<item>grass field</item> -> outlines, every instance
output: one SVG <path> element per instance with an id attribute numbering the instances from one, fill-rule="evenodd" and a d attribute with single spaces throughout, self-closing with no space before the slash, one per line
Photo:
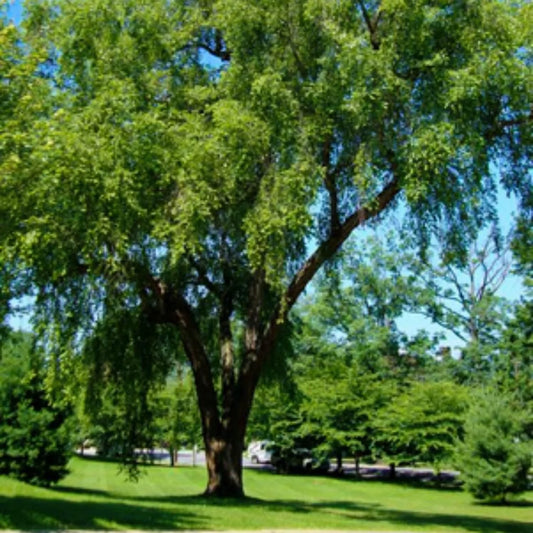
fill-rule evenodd
<path id="1" fill-rule="evenodd" d="M 361 481 L 312 477 L 283 476 L 267 472 L 245 471 L 245 488 L 249 498 L 244 501 L 215 502 L 196 496 L 204 488 L 206 474 L 203 468 L 181 467 L 173 469 L 159 466 L 149 467 L 138 483 L 127 482 L 118 471 L 116 464 L 77 458 L 72 461 L 70 475 L 57 486 L 51 489 L 35 488 L 5 477 L 0 477 L 0 529 L 157 529 L 161 530 L 200 529 L 208 530 L 293 528 L 475 532 L 496 532 L 507 533 L 533 531 L 533 493 L 529 493 L 513 506 L 506 507 L 475 504 L 469 494 L 456 490 L 441 490 L 375 481 Z"/>

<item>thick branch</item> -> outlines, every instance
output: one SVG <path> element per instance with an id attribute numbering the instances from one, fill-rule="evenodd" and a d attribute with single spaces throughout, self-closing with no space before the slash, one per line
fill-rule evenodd
<path id="1" fill-rule="evenodd" d="M 348 217 L 340 227 L 338 231 L 330 235 L 328 239 L 321 243 L 296 274 L 288 287 L 280 304 L 275 310 L 265 331 L 260 350 L 260 356 L 261 360 L 265 359 L 273 347 L 281 324 L 285 319 L 297 299 L 317 272 L 327 260 L 331 258 L 353 231 L 358 226 L 382 213 L 402 190 L 396 177 L 378 194 L 370 206 L 359 208 Z"/>
<path id="2" fill-rule="evenodd" d="M 284 300 L 284 317 L 289 312 L 299 296 L 325 261 L 331 258 L 352 232 L 357 227 L 380 214 L 394 199 L 397 196 L 401 189 L 398 183 L 397 179 L 393 179 L 377 196 L 370 206 L 359 208 L 349 216 L 336 233 L 331 235 L 329 238 L 321 243 L 294 277 L 286 292 Z"/>
<path id="3" fill-rule="evenodd" d="M 505 133 L 506 128 L 512 128 L 518 126 L 524 125 L 533 122 L 533 107 L 529 114 L 524 116 L 518 117 L 514 119 L 508 119 L 499 121 L 492 127 L 485 132 L 485 138 L 490 141 L 497 137 Z"/>
<path id="4" fill-rule="evenodd" d="M 231 274 L 226 264 L 223 268 L 224 282 L 224 286 L 228 288 L 223 295 L 220 302 L 219 327 L 222 389 L 222 407 L 223 411 L 222 418 L 222 423 L 226 424 L 229 418 L 234 396 L 235 382 L 234 359 L 234 348 L 231 324 L 231 316 L 233 312 L 233 293 L 231 289 Z"/>
<path id="5" fill-rule="evenodd" d="M 247 354 L 254 354 L 258 349 L 260 339 L 261 313 L 264 292 L 265 274 L 261 268 L 254 272 L 250 285 L 249 294 L 249 307 L 246 325 L 245 345 Z"/>
<path id="6" fill-rule="evenodd" d="M 231 57 L 231 51 L 227 49 L 224 42 L 220 31 L 216 31 L 215 38 L 214 36 L 213 42 L 209 43 L 202 42 L 198 43 L 198 47 L 206 51 L 211 55 L 223 61 L 230 61 Z"/>
<path id="7" fill-rule="evenodd" d="M 380 40 L 377 31 L 378 27 L 378 23 L 381 16 L 381 11 L 378 9 L 373 19 L 370 16 L 367 10 L 363 0 L 359 0 L 358 3 L 361 9 L 364 19 L 369 31 L 371 44 L 374 50 L 379 50 L 380 46 Z"/>
<path id="8" fill-rule="evenodd" d="M 173 293 L 165 290 L 165 301 L 169 322 L 174 323 L 178 327 L 184 348 L 191 365 L 193 371 L 204 430 L 204 440 L 207 435 L 219 434 L 221 429 L 216 393 L 213 383 L 213 378 L 209 361 L 201 337 L 200 331 L 192 310 L 184 297 L 178 293 Z"/>
<path id="9" fill-rule="evenodd" d="M 330 231 L 332 234 L 338 231 L 340 227 L 340 221 L 338 207 L 338 199 L 335 178 L 332 173 L 329 172 L 331 157 L 331 139 L 329 139 L 324 143 L 322 157 L 322 165 L 326 170 L 326 174 L 324 180 L 324 184 L 329 195 L 330 211 Z"/>
<path id="10" fill-rule="evenodd" d="M 219 300 L 223 298 L 220 290 L 218 286 L 210 279 L 206 269 L 201 263 L 194 258 L 195 257 L 190 256 L 190 263 L 195 269 L 198 275 L 198 281 Z"/>

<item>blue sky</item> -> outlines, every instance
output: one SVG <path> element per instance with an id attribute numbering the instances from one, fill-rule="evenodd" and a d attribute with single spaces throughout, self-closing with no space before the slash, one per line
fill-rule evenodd
<path id="1" fill-rule="evenodd" d="M 20 0 L 12 0 L 8 2 L 8 11 L 7 9 L 8 18 L 17 24 L 20 22 L 22 13 L 22 8 Z"/>

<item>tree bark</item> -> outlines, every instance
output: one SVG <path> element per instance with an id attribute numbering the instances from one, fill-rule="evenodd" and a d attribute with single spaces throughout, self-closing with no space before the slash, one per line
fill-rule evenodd
<path id="1" fill-rule="evenodd" d="M 208 474 L 208 483 L 204 495 L 226 498 L 230 497 L 239 498 L 244 497 L 244 493 L 242 479 L 242 459 L 243 443 L 239 438 L 223 437 L 208 439 L 206 443 L 206 463 Z"/>
<path id="2" fill-rule="evenodd" d="M 336 456 L 336 464 L 337 462 L 336 471 L 339 475 L 340 474 L 343 472 L 343 456 L 342 451 L 337 451 Z"/>

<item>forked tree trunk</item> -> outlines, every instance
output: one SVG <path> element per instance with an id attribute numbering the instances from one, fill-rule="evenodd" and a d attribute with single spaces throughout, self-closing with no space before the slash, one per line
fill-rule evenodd
<path id="1" fill-rule="evenodd" d="M 227 404 L 229 408 L 220 419 L 215 409 L 209 409 L 209 403 L 200 402 L 202 417 L 203 437 L 205 448 L 208 483 L 203 495 L 224 498 L 240 498 L 244 497 L 242 474 L 242 457 L 246 427 L 253 396 L 253 389 L 249 390 L 247 394 L 242 394 L 242 390 L 234 387 L 226 390 L 228 396 L 223 395 L 222 402 Z M 231 397 L 231 409 L 229 406 Z"/>
<path id="2" fill-rule="evenodd" d="M 258 269 L 253 272 L 249 288 L 249 307 L 246 319 L 245 350 L 238 371 L 233 352 L 233 341 L 231 329 L 231 319 L 234 308 L 235 287 L 232 282 L 231 265 L 222 257 L 223 285 L 215 284 L 202 270 L 195 266 L 203 285 L 217 297 L 220 303 L 219 316 L 219 335 L 221 355 L 221 391 L 215 388 L 211 362 L 204 344 L 194 310 L 183 293 L 168 287 L 157 278 L 151 278 L 149 288 L 157 297 L 158 318 L 163 323 L 169 323 L 178 327 L 185 352 L 191 364 L 201 416 L 208 474 L 208 484 L 204 495 L 223 497 L 243 497 L 242 468 L 242 455 L 246 426 L 255 391 L 263 365 L 275 348 L 281 325 L 299 296 L 325 262 L 331 258 L 356 227 L 382 212 L 400 192 L 398 177 L 394 177 L 375 198 L 372 207 L 359 207 L 340 224 L 337 216 L 333 216 L 330 236 L 319 244 L 290 282 L 284 294 L 265 319 L 264 313 L 266 277 L 264 269 Z"/>

